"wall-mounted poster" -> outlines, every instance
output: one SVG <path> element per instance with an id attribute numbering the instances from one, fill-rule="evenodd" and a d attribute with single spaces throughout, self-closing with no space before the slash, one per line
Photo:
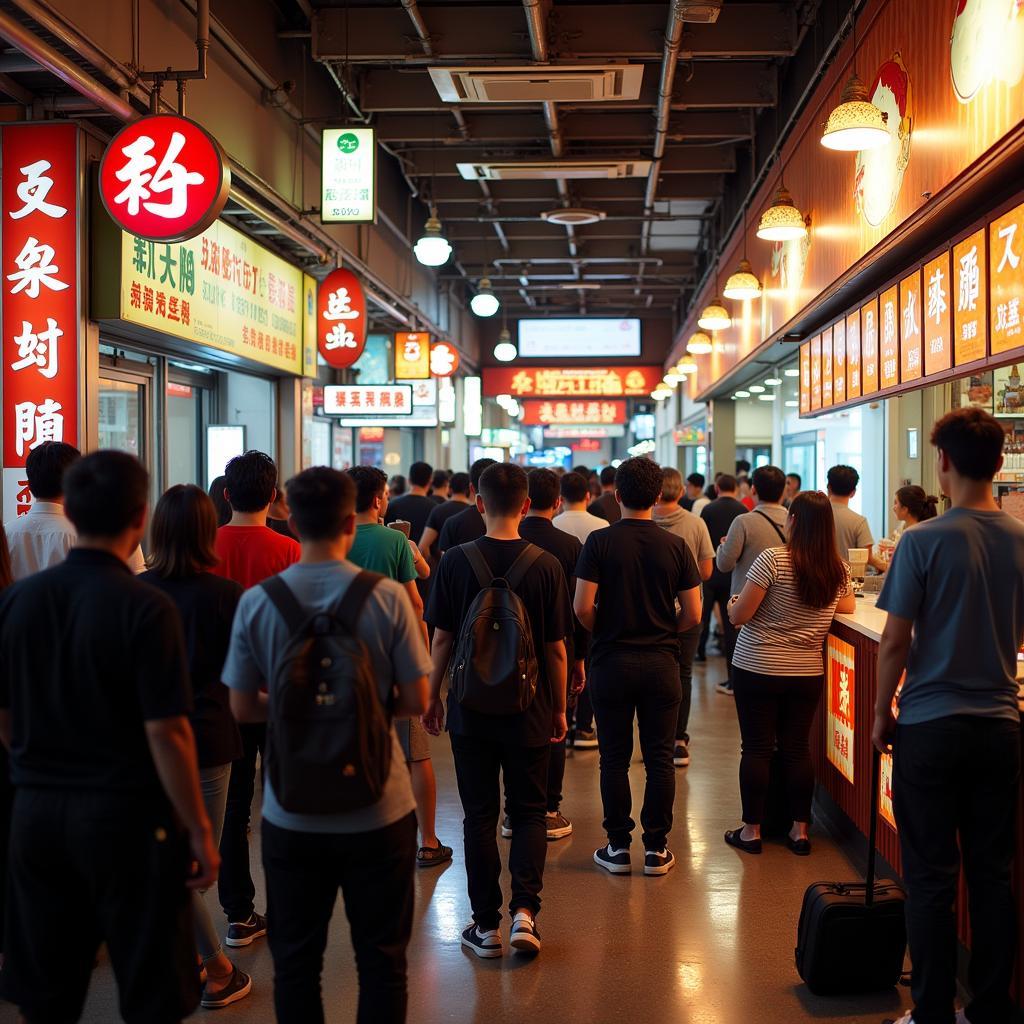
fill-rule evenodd
<path id="1" fill-rule="evenodd" d="M 995 370 L 992 375 L 993 381 L 992 387 L 994 404 L 994 416 L 999 417 L 1024 417 L 1024 382 L 1021 377 L 1020 368 L 1016 363 L 1012 365 Z"/>
<path id="2" fill-rule="evenodd" d="M 958 0 L 953 6 L 953 20 L 950 37 L 950 69 L 952 88 L 960 103 L 969 103 L 989 82 L 996 81 L 1011 86 L 1018 85 L 1024 76 L 1024 8 L 1014 0 Z"/>
<path id="3" fill-rule="evenodd" d="M 830 634 L 827 639 L 827 727 L 826 750 L 828 759 L 850 783 L 854 783 L 855 677 L 855 650 L 853 646 Z"/>

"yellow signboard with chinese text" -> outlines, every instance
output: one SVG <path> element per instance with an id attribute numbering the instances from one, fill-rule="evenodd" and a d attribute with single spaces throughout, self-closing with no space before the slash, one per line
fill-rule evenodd
<path id="1" fill-rule="evenodd" d="M 989 224 L 990 278 L 990 325 L 991 351 L 994 355 L 1024 345 L 1024 203 Z"/>

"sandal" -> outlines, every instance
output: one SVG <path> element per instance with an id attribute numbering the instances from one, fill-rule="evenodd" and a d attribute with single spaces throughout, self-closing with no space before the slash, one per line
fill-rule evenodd
<path id="1" fill-rule="evenodd" d="M 725 831 L 724 838 L 726 843 L 749 854 L 758 855 L 762 853 L 762 843 L 761 839 L 751 840 L 745 840 L 741 838 L 742 832 L 742 827 L 729 831 Z"/>
<path id="2" fill-rule="evenodd" d="M 253 986 L 251 977 L 234 966 L 227 984 L 214 993 L 208 994 L 205 987 L 201 999 L 201 1007 L 208 1009 L 216 1009 L 228 1006 L 244 998 L 250 994 Z"/>
<path id="3" fill-rule="evenodd" d="M 417 865 L 420 867 L 434 867 L 446 863 L 452 859 L 453 850 L 439 841 L 436 847 L 423 846 L 419 848 L 416 855 Z"/>

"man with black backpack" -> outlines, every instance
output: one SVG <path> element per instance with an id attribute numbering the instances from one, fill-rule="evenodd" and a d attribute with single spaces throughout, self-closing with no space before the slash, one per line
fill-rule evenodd
<path id="1" fill-rule="evenodd" d="M 304 471 L 286 484 L 291 524 L 302 544 L 301 561 L 242 595 L 222 679 L 231 689 L 231 707 L 240 722 L 267 720 L 267 754 L 261 847 L 268 894 L 269 941 L 275 969 L 275 1007 L 278 1024 L 323 1024 L 320 984 L 328 928 L 338 890 L 342 890 L 360 977 L 358 1024 L 401 1024 L 407 1015 L 406 952 L 413 921 L 416 824 L 410 779 L 391 719 L 421 714 L 426 704 L 428 659 L 420 625 L 400 585 L 379 575 L 360 571 L 346 559 L 355 534 L 355 485 L 347 475 L 322 466 Z M 259 692 L 266 679 L 269 693 Z"/>
<path id="2" fill-rule="evenodd" d="M 504 778 L 511 839 L 509 862 L 512 886 L 509 909 L 513 919 L 509 944 L 519 952 L 538 953 L 541 943 L 536 923 L 546 854 L 545 817 L 550 746 L 565 740 L 567 668 L 565 638 L 573 627 L 564 574 L 557 559 L 519 536 L 520 519 L 529 509 L 527 477 L 520 466 L 495 463 L 481 474 L 476 505 L 487 527 L 484 538 L 447 550 L 439 565 L 428 605 L 427 620 L 434 627 L 431 701 L 423 724 L 436 736 L 445 722 L 440 689 L 447 669 L 450 673 L 447 728 L 450 734 L 464 818 L 466 869 L 474 922 L 462 932 L 462 944 L 482 958 L 502 957 L 500 863 L 496 834 L 501 802 L 500 773 Z"/>

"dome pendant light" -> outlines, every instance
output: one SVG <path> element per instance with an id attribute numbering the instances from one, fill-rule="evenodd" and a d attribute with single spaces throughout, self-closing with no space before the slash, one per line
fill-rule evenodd
<path id="1" fill-rule="evenodd" d="M 732 320 L 728 310 L 724 307 L 723 300 L 717 295 L 718 283 L 718 265 L 716 261 L 715 276 L 716 294 L 702 311 L 697 323 L 702 330 L 714 331 L 728 329 L 732 324 Z"/>
<path id="2" fill-rule="evenodd" d="M 856 21 L 854 16 L 852 25 L 853 45 L 853 70 L 842 92 L 840 104 L 832 110 L 824 127 L 821 144 L 827 148 L 840 151 L 859 151 L 877 148 L 889 144 L 890 136 L 887 125 L 888 115 L 870 102 L 866 87 L 856 72 L 855 64 L 857 52 Z"/>
<path id="3" fill-rule="evenodd" d="M 436 207 L 432 206 L 430 216 L 426 222 L 424 232 L 414 246 L 414 253 L 418 261 L 423 265 L 433 267 L 442 266 L 449 258 L 453 248 L 443 234 L 441 223 L 437 215 Z"/>
<path id="4" fill-rule="evenodd" d="M 517 357 L 518 353 L 516 345 L 512 342 L 510 332 L 507 327 L 507 321 L 503 310 L 503 321 L 502 328 L 499 334 L 498 341 L 493 351 L 494 358 L 499 362 L 506 363 L 514 361 Z"/>
<path id="5" fill-rule="evenodd" d="M 794 204 L 793 199 L 781 179 L 771 204 L 763 213 L 756 233 L 759 238 L 770 241 L 786 241 L 804 238 L 807 234 L 807 227 L 803 216 Z"/>
<path id="6" fill-rule="evenodd" d="M 713 346 L 711 338 L 705 333 L 698 331 L 691 335 L 687 342 L 686 350 L 689 355 L 693 356 L 710 354 L 713 350 Z"/>
<path id="7" fill-rule="evenodd" d="M 734 300 L 752 300 L 761 296 L 761 286 L 746 255 L 746 209 L 744 205 L 742 223 L 744 254 L 737 268 L 727 280 L 723 293 L 725 297 Z"/>
<path id="8" fill-rule="evenodd" d="M 482 277 L 479 283 L 477 292 L 470 301 L 470 306 L 473 313 L 480 317 L 486 318 L 494 315 L 500 307 L 500 302 L 493 292 L 491 282 L 488 277 Z"/>

